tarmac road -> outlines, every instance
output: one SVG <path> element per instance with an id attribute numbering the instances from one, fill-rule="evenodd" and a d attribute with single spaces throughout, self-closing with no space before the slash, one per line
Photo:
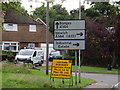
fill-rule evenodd
<path id="1" fill-rule="evenodd" d="M 94 80 L 98 82 L 106 83 L 113 86 L 114 85 L 118 83 L 119 81 L 120 83 L 120 75 L 116 74 L 103 74 L 89 73 L 81 73 L 81 77 L 89 78 Z M 119 78 L 118 79 L 118 77 L 119 77 Z"/>

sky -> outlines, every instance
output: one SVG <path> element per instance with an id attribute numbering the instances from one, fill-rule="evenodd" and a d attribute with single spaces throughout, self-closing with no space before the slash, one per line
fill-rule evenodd
<path id="1" fill-rule="evenodd" d="M 61 1 L 62 0 L 55 0 L 54 4 L 62 4 L 64 8 L 65 7 L 68 11 L 69 12 L 71 10 L 79 8 L 79 0 L 65 0 L 67 1 L 63 2 L 63 5 Z M 28 0 L 22 0 L 22 7 L 23 5 L 25 9 L 29 11 L 28 12 L 32 11 L 33 9 L 34 11 L 36 7 L 39 7 L 43 4 L 41 2 L 46 1 L 44 0 L 39 0 L 40 2 L 35 3 L 37 2 L 33 1 L 34 2 L 28 2 Z M 85 7 L 88 8 L 91 6 L 87 4 L 86 5 L 85 3 Z M 81 0 L 81 4 L 83 5 L 83 0 Z M 31 10 L 30 6 L 31 4 L 33 7 Z M 49 5 L 52 6 L 52 4 Z M 45 3 L 46 3 L 47 2 L 45 2 Z"/>
<path id="2" fill-rule="evenodd" d="M 79 0 L 67 0 L 65 2 L 61 3 L 61 0 L 56 0 L 54 1 L 54 4 L 62 4 L 64 8 L 65 7 L 68 10 L 68 13 L 71 10 L 79 8 Z M 40 7 L 42 4 L 41 2 L 45 2 L 46 3 L 45 0 L 38 0 L 39 2 L 38 2 L 37 3 L 35 2 L 36 0 L 33 0 L 33 2 L 28 2 L 28 0 L 22 0 L 22 6 L 24 6 L 25 9 L 28 10 L 29 13 L 30 13 L 30 11 L 32 11 L 35 10 L 35 8 Z M 85 6 L 85 8 L 90 8 L 90 5 L 89 4 L 87 4 L 87 2 L 84 3 L 84 0 L 81 0 L 81 4 Z M 104 0 L 91 0 L 91 1 L 104 1 Z M 119 0 L 110 0 L 112 2 L 112 1 L 119 1 Z M 32 5 L 32 9 L 30 8 L 30 5 Z M 50 4 L 50 8 L 52 6 L 52 4 Z M 90 0 L 89 0 L 90 1 Z"/>

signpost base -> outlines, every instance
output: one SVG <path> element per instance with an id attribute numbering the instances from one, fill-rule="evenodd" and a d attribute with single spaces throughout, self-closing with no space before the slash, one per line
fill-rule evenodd
<path id="1" fill-rule="evenodd" d="M 77 49 L 75 52 L 75 68 L 76 66 L 75 75 L 75 85 L 77 85 Z"/>

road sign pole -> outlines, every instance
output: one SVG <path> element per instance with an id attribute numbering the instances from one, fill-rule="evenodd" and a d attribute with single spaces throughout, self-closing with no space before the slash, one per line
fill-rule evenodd
<path id="1" fill-rule="evenodd" d="M 80 56 L 81 52 L 79 49 L 79 69 L 78 67 L 79 71 L 78 69 L 79 73 L 79 81 L 77 82 L 81 83 L 81 79 L 80 76 L 81 78 L 80 70 L 81 68 L 80 67 L 81 63 L 80 58 L 81 60 Z"/>
<path id="2" fill-rule="evenodd" d="M 75 50 L 75 68 L 76 66 L 75 73 L 75 85 L 77 85 L 77 50 Z"/>
<path id="3" fill-rule="evenodd" d="M 62 52 L 62 58 L 64 61 L 64 54 L 65 54 L 63 49 Z M 64 85 L 64 78 L 62 78 L 62 82 Z"/>
<path id="4" fill-rule="evenodd" d="M 81 0 L 79 0 L 79 19 L 81 19 Z"/>

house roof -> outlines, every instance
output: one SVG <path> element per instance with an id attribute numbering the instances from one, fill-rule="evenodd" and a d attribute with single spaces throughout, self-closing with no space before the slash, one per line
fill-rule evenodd
<path id="1" fill-rule="evenodd" d="M 30 17 L 26 16 L 23 16 L 19 14 L 12 11 L 12 10 L 9 10 L 5 11 L 4 19 L 4 23 L 8 23 L 21 24 L 26 24 L 24 25 L 19 25 L 19 29 L 18 32 L 12 32 L 6 31 L 8 32 L 2 32 L 2 40 L 5 41 L 11 41 L 26 42 L 35 42 L 46 43 L 46 25 L 40 18 L 34 19 Z M 30 28 L 27 26 L 31 24 L 32 26 L 32 24 L 37 25 L 36 29 L 37 33 L 33 32 L 28 32 L 27 28 L 28 29 Z M 49 32 L 48 39 L 48 40 L 51 44 L 53 41 L 53 36 L 51 32 Z"/>
<path id="2" fill-rule="evenodd" d="M 32 18 L 28 16 L 24 16 L 20 14 L 14 12 L 13 10 L 9 9 L 10 10 L 6 10 L 5 13 L 4 19 L 4 23 L 10 23 L 23 24 L 37 24 L 38 25 L 42 24 L 45 25 L 41 22 L 37 22 Z"/>

